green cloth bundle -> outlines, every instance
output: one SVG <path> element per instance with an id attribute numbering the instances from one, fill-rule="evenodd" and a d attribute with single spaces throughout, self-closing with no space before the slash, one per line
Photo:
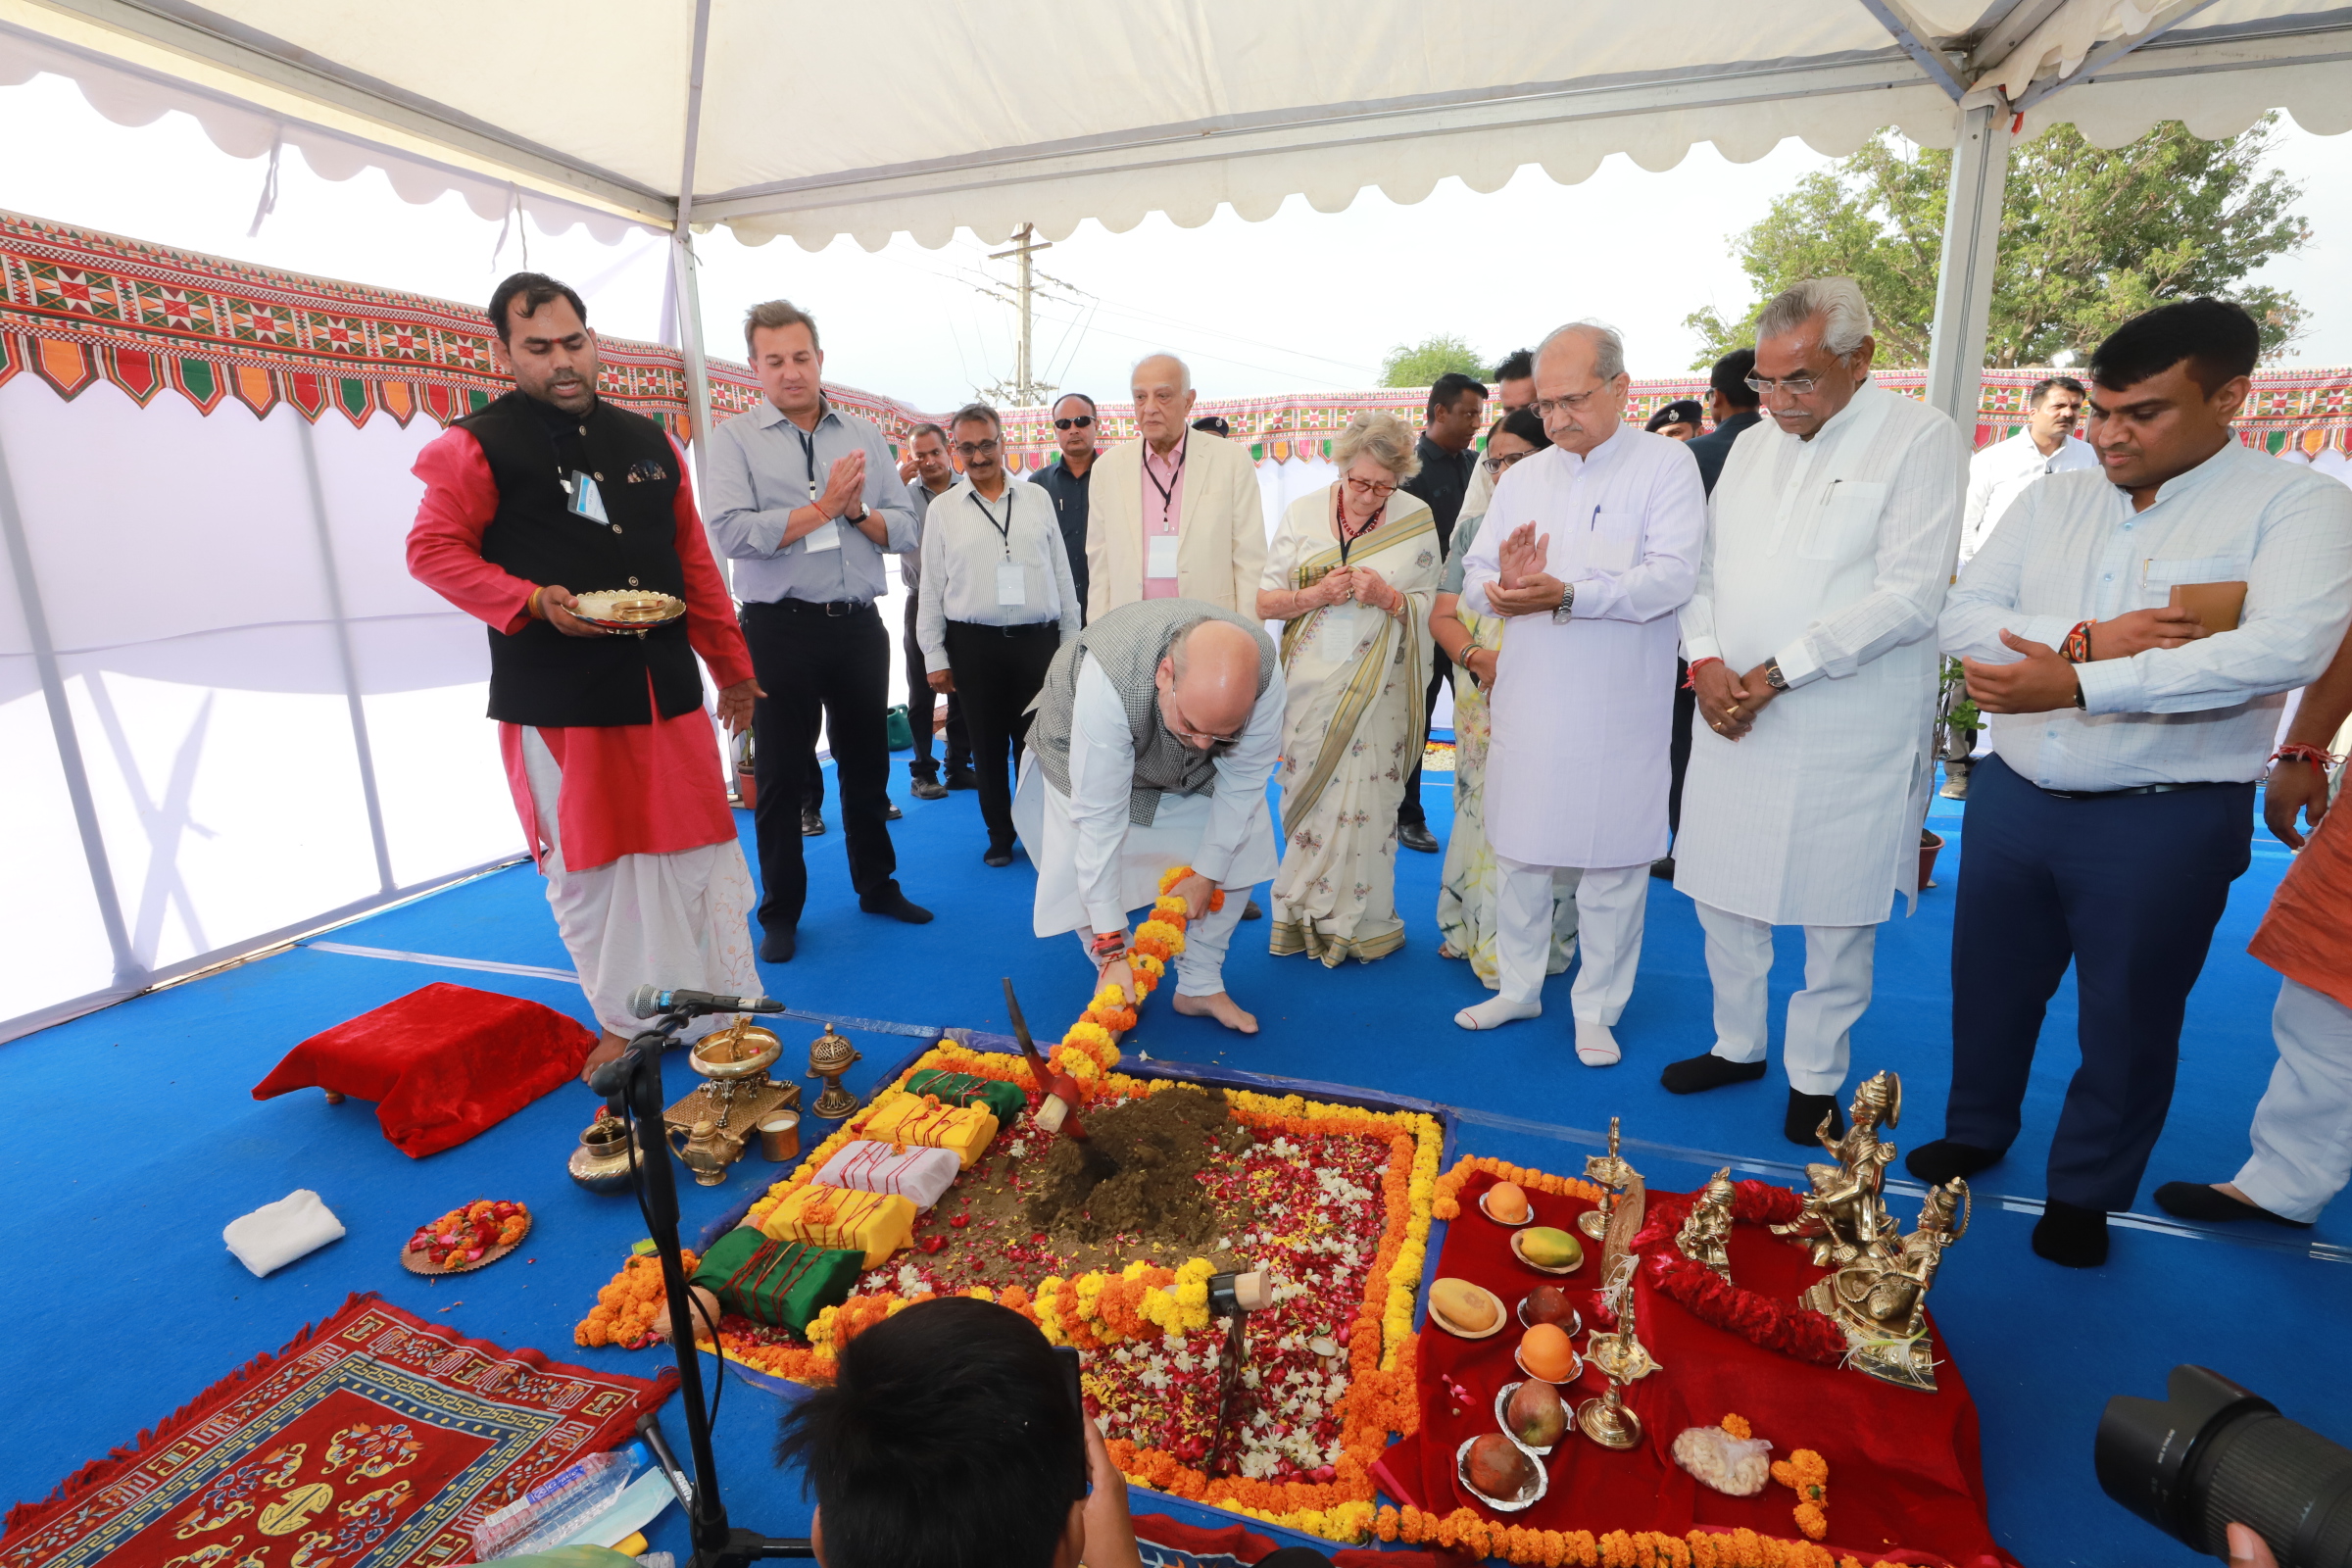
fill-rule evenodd
<path id="1" fill-rule="evenodd" d="M 863 1252 L 817 1248 L 799 1242 L 775 1242 L 752 1227 L 739 1227 L 726 1233 L 704 1253 L 690 1283 L 713 1292 L 723 1309 L 800 1334 L 825 1307 L 839 1304 L 849 1297 L 865 1265 Z"/>
<path id="2" fill-rule="evenodd" d="M 979 1103 L 987 1105 L 996 1116 L 1001 1127 L 1009 1128 L 1027 1107 L 1027 1095 L 1017 1085 L 973 1074 L 938 1069 L 928 1069 L 914 1073 L 907 1082 L 906 1091 L 916 1097 L 935 1096 L 943 1104 L 957 1106 Z"/>

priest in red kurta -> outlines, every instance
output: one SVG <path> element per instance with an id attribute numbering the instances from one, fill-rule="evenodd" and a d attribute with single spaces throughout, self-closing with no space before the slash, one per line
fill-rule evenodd
<path id="1" fill-rule="evenodd" d="M 422 451 L 413 470 L 427 488 L 407 545 L 411 573 L 490 628 L 490 703 L 518 814 L 564 938 L 604 1035 L 582 1075 L 618 1054 L 636 1025 L 626 1000 L 639 984 L 748 995 L 759 989 L 747 925 L 755 895 L 722 784 L 720 758 L 696 655 L 718 683 L 717 717 L 734 731 L 748 723 L 758 689 L 726 588 L 710 552 L 677 445 L 658 423 L 597 398 L 598 351 L 576 292 L 545 275 L 519 272 L 501 283 L 490 305 L 502 364 L 517 388 L 456 424 Z M 609 634 L 572 614 L 578 590 L 654 589 L 684 600 L 686 615 L 642 633 Z"/>

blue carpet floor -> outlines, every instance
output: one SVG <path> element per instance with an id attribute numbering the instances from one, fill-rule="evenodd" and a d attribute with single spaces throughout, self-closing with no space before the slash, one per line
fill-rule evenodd
<path id="1" fill-rule="evenodd" d="M 627 1199 L 595 1199 L 565 1181 L 562 1166 L 593 1105 L 585 1091 L 560 1091 L 469 1144 L 417 1162 L 383 1140 L 366 1103 L 328 1107 L 315 1092 L 255 1103 L 247 1091 L 299 1039 L 436 979 L 530 998 L 586 1019 L 577 988 L 559 980 L 304 949 L 273 956 L 59 1026 L 0 1048 L 0 1091 L 17 1111 L 0 1162 L 29 1269 L 0 1359 L 18 1415 L 0 1431 L 0 1502 L 33 1496 L 364 1289 L 505 1346 L 651 1376 L 659 1354 L 576 1349 L 569 1335 L 643 1226 Z M 2155 1394 L 2176 1361 L 2202 1361 L 2271 1396 L 2290 1415 L 2345 1438 L 2352 1203 L 2311 1232 L 2218 1239 L 2163 1224 L 2118 1229 L 2113 1260 L 2096 1272 L 2062 1271 L 2028 1251 L 2043 1155 L 2075 1056 L 2072 986 L 2053 1007 L 2016 1152 L 1980 1182 L 1976 1228 L 1948 1258 L 1933 1303 L 1980 1405 L 1995 1533 L 2027 1564 L 2169 1564 L 2197 1560 L 2103 1498 L 2090 1473 L 2090 1434 L 2110 1393 Z M 1573 1173 L 1614 1113 L 1651 1186 L 1687 1189 L 1723 1162 L 1785 1180 L 1805 1155 L 1780 1138 L 1784 1079 L 1680 1100 L 1657 1086 L 1658 1066 L 1711 1043 L 1700 935 L 1689 900 L 1653 882 L 1641 980 L 1619 1030 L 1626 1062 L 1597 1072 L 1575 1062 L 1560 979 L 1546 1018 L 1472 1037 L 1449 1014 L 1485 994 L 1464 964 L 1439 959 L 1432 919 L 1440 858 L 1401 855 L 1397 903 L 1414 924 L 1402 954 L 1340 970 L 1265 954 L 1263 922 L 1241 926 L 1226 974 L 1264 1031 L 1249 1040 L 1152 1005 L 1128 1050 L 1279 1075 L 1361 1084 L 1461 1107 L 1461 1149 Z M 796 962 L 763 969 L 771 994 L 812 1013 L 1003 1029 L 1001 976 L 1013 976 L 1033 1018 L 1059 1019 L 1085 989 L 1074 950 L 1028 936 L 1029 865 L 988 869 L 974 795 L 914 801 L 895 837 L 907 892 L 941 916 L 917 929 L 859 913 L 847 882 L 839 828 L 808 845 L 812 885 Z M 2287 859 L 2266 834 L 2234 895 L 2189 1010 L 2178 1098 L 2148 1179 L 2226 1179 L 2244 1156 L 2246 1123 L 2273 1060 L 2267 1021 L 2278 981 L 2243 950 Z M 1906 1078 L 1905 1146 L 1936 1137 L 1949 1064 L 1951 889 L 1966 843 L 1957 806 L 1940 801 L 1931 823 L 1951 840 L 1916 917 L 1893 919 L 1880 937 L 1875 1004 L 1854 1034 L 1856 1073 L 1893 1066 Z M 568 970 L 536 877 L 527 866 L 502 871 L 336 930 L 326 941 L 383 951 Z M 523 1255 L 474 1276 L 429 1285 L 397 1267 L 397 1248 L 420 1220 L 477 1195 L 524 1199 L 539 1218 Z M 718 1430 L 726 1495 L 738 1521 L 782 1534 L 804 1526 L 808 1503 L 767 1459 L 777 1399 L 730 1379 Z M 228 1219 L 300 1187 L 317 1189 L 351 1231 L 343 1241 L 262 1281 L 245 1274 L 217 1239 Z M 754 1158 L 720 1189 L 684 1187 L 689 1236 L 775 1174 Z M 852 1032 L 865 1056 L 849 1083 L 864 1089 L 913 1042 Z M 1786 932 L 1776 975 L 1776 1006 L 1800 976 L 1801 935 Z M 1449 779 L 1433 774 L 1426 798 L 1435 831 L 1448 827 Z M 655 1533 L 657 1546 L 685 1547 L 674 1509 Z M 667 1074 L 673 1097 L 693 1081 L 673 1056 Z"/>

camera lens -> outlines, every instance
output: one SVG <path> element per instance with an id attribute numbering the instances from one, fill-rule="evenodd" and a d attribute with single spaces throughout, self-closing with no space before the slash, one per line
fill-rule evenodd
<path id="1" fill-rule="evenodd" d="M 2263 1536 L 2282 1568 L 2352 1568 L 2352 1451 L 2282 1416 L 2269 1400 L 2204 1367 L 2179 1366 L 2169 1376 L 2167 1399 L 2114 1396 L 2102 1417 L 2093 1448 L 2099 1485 L 2113 1498 L 2195 1550 L 2227 1557 L 2227 1525 L 2243 1522 Z"/>

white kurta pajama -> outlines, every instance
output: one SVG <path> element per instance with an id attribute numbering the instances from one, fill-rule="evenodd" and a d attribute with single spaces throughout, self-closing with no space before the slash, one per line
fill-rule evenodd
<path id="1" fill-rule="evenodd" d="M 1848 1067 L 1848 1032 L 1869 1003 L 1876 925 L 1888 917 L 1896 890 L 1917 901 L 1918 839 L 1933 779 L 1932 734 L 1939 666 L 1935 631 L 1957 550 L 1966 457 L 1956 426 L 1926 405 L 1867 383 L 1806 442 L 1764 420 L 1735 443 L 1714 493 L 1696 587 L 1680 619 L 1688 659 L 1720 658 L 1737 677 L 1775 657 L 1789 684 L 1738 742 L 1695 725 L 1676 847 L 1676 887 L 1698 902 L 1715 994 L 1716 1054 L 1742 1063 L 1764 1058 L 1772 925 L 1802 924 L 1808 933 L 1807 986 L 1791 1000 L 1785 1051 L 1791 1086 L 1805 1094 L 1837 1094 Z"/>
<path id="2" fill-rule="evenodd" d="M 1175 964 L 1178 996 L 1211 996 L 1223 992 L 1222 963 L 1251 886 L 1276 874 L 1279 857 L 1265 792 L 1277 760 L 1286 695 L 1280 669 L 1274 671 L 1235 748 L 1215 760 L 1216 788 L 1209 795 L 1161 795 L 1150 826 L 1129 820 L 1136 742 L 1119 693 L 1090 654 L 1079 664 L 1069 749 L 1070 793 L 1056 790 L 1041 770 L 1034 749 L 1025 756 L 1014 810 L 1015 826 L 1038 867 L 1032 928 L 1037 936 L 1115 930 L 1158 896 L 1159 877 L 1172 866 L 1189 865 L 1229 894 L 1222 908 L 1191 922 Z"/>
<path id="3" fill-rule="evenodd" d="M 1630 996 L 1641 946 L 1649 864 L 1669 847 L 1666 811 L 1678 610 L 1690 596 L 1706 518 L 1704 491 L 1695 463 L 1681 442 L 1622 425 L 1588 456 L 1549 447 L 1518 463 L 1498 482 L 1464 564 L 1462 602 L 1477 614 L 1493 613 L 1487 590 L 1498 580 L 1500 546 L 1513 530 L 1531 521 L 1548 541 L 1544 571 L 1575 589 L 1568 620 L 1544 612 L 1511 617 L 1490 699 L 1491 732 L 1485 787 L 1486 832 L 1500 870 L 1495 947 L 1503 1000 L 1535 1002 L 1546 971 L 1555 871 L 1575 868 L 1581 953 L 1571 1008 L 1579 1025 L 1614 1025 Z"/>

